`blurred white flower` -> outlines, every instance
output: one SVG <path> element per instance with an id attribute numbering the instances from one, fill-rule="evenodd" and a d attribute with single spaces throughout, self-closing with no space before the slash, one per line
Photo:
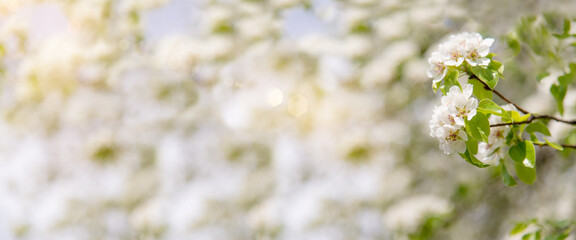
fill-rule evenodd
<path id="1" fill-rule="evenodd" d="M 249 40 L 254 40 L 270 36 L 277 31 L 277 27 L 275 24 L 276 21 L 271 14 L 262 13 L 262 14 L 254 16 L 242 18 L 235 23 L 238 31 L 241 38 Z"/>
<path id="2" fill-rule="evenodd" d="M 342 23 L 344 28 L 349 31 L 352 28 L 357 25 L 360 24 L 367 22 L 369 20 L 371 13 L 368 9 L 357 7 L 355 8 L 344 9 L 342 13 Z"/>
<path id="3" fill-rule="evenodd" d="M 391 43 L 380 53 L 371 58 L 369 62 L 364 67 L 364 71 L 362 71 L 362 77 L 361 81 L 364 86 L 368 87 L 372 87 L 376 85 L 385 84 L 391 81 L 396 72 L 398 65 L 417 54 L 418 48 L 414 42 L 410 41 L 397 41 L 392 43 Z"/>
<path id="4" fill-rule="evenodd" d="M 234 15 L 234 11 L 229 6 L 223 5 L 211 4 L 206 7 L 203 10 L 200 21 L 198 25 L 200 27 L 202 32 L 209 33 L 213 31 L 219 27 L 225 25 L 230 24 Z"/>
<path id="5" fill-rule="evenodd" d="M 414 196 L 406 198 L 391 206 L 384 214 L 384 223 L 386 227 L 394 231 L 408 233 L 414 233 L 427 217 L 449 214 L 452 210 L 453 207 L 450 202 L 445 199 L 431 195 L 422 195 L 420 196 Z"/>
<path id="6" fill-rule="evenodd" d="M 408 33 L 409 35 L 408 28 L 405 27 L 408 21 L 408 17 L 406 16 L 405 12 L 401 12 L 393 15 L 388 15 L 376 20 L 372 23 L 376 32 L 377 36 L 384 40 L 388 40 L 397 39 L 406 36 Z"/>
<path id="7" fill-rule="evenodd" d="M 170 0 L 125 0 L 121 1 L 118 8 L 122 11 L 126 13 L 136 12 L 140 12 L 146 10 L 159 7 L 160 6 L 166 3 Z"/>

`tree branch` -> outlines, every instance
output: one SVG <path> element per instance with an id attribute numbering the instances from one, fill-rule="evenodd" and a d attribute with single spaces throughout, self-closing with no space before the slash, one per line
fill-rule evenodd
<path id="1" fill-rule="evenodd" d="M 525 114 L 528 114 L 529 112 L 513 102 L 512 101 L 508 99 L 499 92 L 497 90 L 493 89 L 483 81 L 478 78 L 477 78 L 474 74 L 472 78 L 475 79 L 483 84 L 485 89 L 493 92 L 494 93 L 503 100 L 511 104 L 516 107 L 519 111 Z"/>
<path id="2" fill-rule="evenodd" d="M 532 115 L 534 119 L 548 119 L 564 123 L 574 125 L 576 125 L 576 120 L 565 120 L 557 118 L 553 116 L 547 115 L 534 114 Z"/>
<path id="3" fill-rule="evenodd" d="M 576 145 L 560 144 L 560 146 L 562 146 L 564 148 L 572 148 L 576 149 Z M 545 143 L 533 143 L 533 144 L 538 146 L 541 147 L 547 146 L 550 147 L 549 144 Z"/>
<path id="4" fill-rule="evenodd" d="M 553 120 L 555 121 L 573 125 L 576 125 L 576 120 L 566 120 L 555 117 L 550 115 L 542 114 L 534 114 L 524 109 L 515 103 L 508 99 L 499 92 L 497 90 L 493 89 L 483 81 L 478 78 L 474 75 L 473 74 L 471 78 L 476 80 L 482 83 L 483 84 L 485 89 L 490 91 L 494 93 L 500 98 L 508 103 L 512 104 L 517 109 L 524 114 L 531 114 L 529 120 L 520 122 L 506 123 L 496 124 L 490 125 L 490 127 L 494 127 L 510 125 L 518 125 L 527 123 L 531 123 L 533 120 L 538 119 L 546 119 Z"/>
<path id="5" fill-rule="evenodd" d="M 503 126 L 518 125 L 530 123 L 534 120 L 526 120 L 528 121 L 515 122 L 505 123 L 491 124 L 490 127 L 498 127 Z"/>
<path id="6" fill-rule="evenodd" d="M 503 100 L 511 104 L 517 108 L 518 110 L 524 114 L 528 114 L 529 112 L 526 110 L 522 108 L 518 105 L 514 103 L 510 100 L 503 96 L 501 93 L 494 89 L 488 89 L 490 88 L 486 85 L 484 86 L 489 88 L 487 89 L 490 90 Z"/>

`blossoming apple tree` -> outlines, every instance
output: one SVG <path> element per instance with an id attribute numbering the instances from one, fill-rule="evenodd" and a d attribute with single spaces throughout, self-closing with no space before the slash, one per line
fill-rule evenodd
<path id="1" fill-rule="evenodd" d="M 550 140 L 551 133 L 547 125 L 550 121 L 576 125 L 576 120 L 567 120 L 556 116 L 531 112 L 510 100 L 496 89 L 498 82 L 503 76 L 504 64 L 494 59 L 495 55 L 489 52 L 494 40 L 490 38 L 484 38 L 478 33 L 465 32 L 451 36 L 444 42 L 439 45 L 438 50 L 432 53 L 428 61 L 430 65 L 426 75 L 433 79 L 432 87 L 435 93 L 439 90 L 442 94 L 441 104 L 434 109 L 430 124 L 430 135 L 438 139 L 442 150 L 447 154 L 458 153 L 464 160 L 477 167 L 500 166 L 502 179 L 506 185 L 513 186 L 517 184 L 515 179 L 508 171 L 507 165 L 514 167 L 518 180 L 531 185 L 536 179 L 536 148 L 549 147 L 562 151 L 568 148 L 576 148 L 576 145 L 556 143 Z M 569 84 L 576 79 L 576 63 L 569 63 L 565 73 L 558 78 L 556 83 L 550 87 L 550 93 L 554 96 L 559 115 L 563 115 L 564 109 L 563 101 Z M 566 20 L 561 33 L 555 36 L 560 39 L 569 37 L 570 21 Z M 520 44 L 517 38 L 510 38 L 509 45 L 518 48 Z M 495 104 L 494 95 L 508 104 L 506 105 Z"/>

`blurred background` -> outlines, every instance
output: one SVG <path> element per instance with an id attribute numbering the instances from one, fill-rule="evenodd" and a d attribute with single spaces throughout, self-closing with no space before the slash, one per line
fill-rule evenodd
<path id="1" fill-rule="evenodd" d="M 464 31 L 478 32 L 496 40 L 491 49 L 507 67 L 499 90 L 530 110 L 543 113 L 554 110 L 554 101 L 547 91 L 551 81 L 535 82 L 538 66 L 549 66 L 522 54 L 514 57 L 504 38 L 523 17 L 542 13 L 569 14 L 576 10 L 575 1 L 369 0 L 212 0 L 0 0 L 0 240 L 8 239 L 145 239 L 204 240 L 237 239 L 331 240 L 408 239 L 508 239 L 508 233 L 516 222 L 532 218 L 549 219 L 575 219 L 576 198 L 574 155 L 561 156 L 545 149 L 538 149 L 538 181 L 532 186 L 506 187 L 501 181 L 498 168 L 476 169 L 457 156 L 444 154 L 429 133 L 428 122 L 440 96 L 432 92 L 431 81 L 426 75 L 428 57 L 444 37 Z M 568 131 L 563 125 L 550 129 L 559 136 Z M 574 92 L 569 92 L 567 103 L 574 107 Z"/>

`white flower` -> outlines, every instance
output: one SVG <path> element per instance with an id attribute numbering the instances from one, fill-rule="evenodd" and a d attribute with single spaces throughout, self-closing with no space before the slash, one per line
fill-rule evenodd
<path id="1" fill-rule="evenodd" d="M 448 107 L 446 105 L 436 106 L 431 122 L 430 120 L 430 128 L 431 130 L 430 135 L 437 138 L 440 142 L 440 148 L 447 154 L 455 152 L 463 153 L 466 147 L 464 141 L 466 141 L 467 137 L 461 126 L 455 124 L 452 114 L 448 111 Z"/>
<path id="2" fill-rule="evenodd" d="M 467 136 L 463 129 L 453 126 L 445 125 L 437 129 L 436 134 L 440 141 L 440 147 L 446 154 L 450 154 L 456 152 L 460 153 L 464 153 L 466 149 L 465 141 L 467 141 Z"/>
<path id="3" fill-rule="evenodd" d="M 450 36 L 448 42 L 444 43 L 445 44 L 440 44 L 439 49 L 440 47 L 440 53 L 442 56 L 446 65 L 451 66 L 459 66 L 463 63 L 465 59 L 466 49 L 466 44 L 467 40 L 465 34 L 467 33 L 462 33 L 464 34 L 452 35 Z"/>
<path id="4" fill-rule="evenodd" d="M 440 148 L 447 154 L 455 152 L 463 153 L 466 149 L 465 141 L 467 141 L 467 136 L 464 129 L 465 123 L 465 119 L 470 120 L 476 115 L 478 104 L 477 98 L 472 97 L 473 86 L 470 84 L 465 84 L 462 90 L 458 87 L 454 86 L 449 90 L 448 94 L 441 99 L 442 105 L 435 107 L 432 118 L 429 123 L 430 129 L 431 130 L 430 135 L 437 138 L 440 142 Z"/>
<path id="5" fill-rule="evenodd" d="M 460 126 L 466 125 L 464 119 L 471 120 L 476 114 L 476 110 L 478 106 L 478 102 L 477 99 L 472 97 L 473 85 L 469 84 L 465 84 L 461 92 L 459 87 L 455 86 L 451 87 L 447 95 L 442 98 L 442 103 L 448 107 L 448 110 L 453 117 L 456 124 Z"/>
<path id="6" fill-rule="evenodd" d="M 483 39 L 479 33 L 472 33 L 464 32 L 456 35 L 451 35 L 447 41 L 439 45 L 439 50 L 432 53 L 430 58 L 428 60 L 430 67 L 427 73 L 428 77 L 433 78 L 434 83 L 441 81 L 445 77 L 447 68 L 450 66 L 458 67 L 465 62 L 472 66 L 486 66 L 490 63 L 490 59 L 485 57 L 489 54 L 489 48 L 495 40 L 491 38 Z"/>
<path id="7" fill-rule="evenodd" d="M 465 61 L 472 66 L 480 65 L 485 66 L 489 64 L 490 60 L 491 59 L 485 58 L 489 53 L 489 48 L 495 40 L 491 38 L 483 39 L 479 33 L 469 33 L 465 32 L 460 34 L 450 36 L 448 42 L 440 45 L 440 52 L 445 61 L 445 64 L 451 66 L 460 66 Z"/>
<path id="8" fill-rule="evenodd" d="M 491 38 L 483 39 L 481 35 L 477 33 L 468 34 L 468 36 L 466 40 L 465 57 L 466 62 L 472 66 L 480 65 L 483 66 L 487 66 L 491 59 L 485 58 L 489 53 L 489 48 L 495 40 Z"/>
<path id="9" fill-rule="evenodd" d="M 438 52 L 433 52 L 431 56 L 428 60 L 430 67 L 427 72 L 427 76 L 431 78 L 433 78 L 433 82 L 435 83 L 440 81 L 445 77 L 447 72 L 447 68 L 440 53 Z"/>

